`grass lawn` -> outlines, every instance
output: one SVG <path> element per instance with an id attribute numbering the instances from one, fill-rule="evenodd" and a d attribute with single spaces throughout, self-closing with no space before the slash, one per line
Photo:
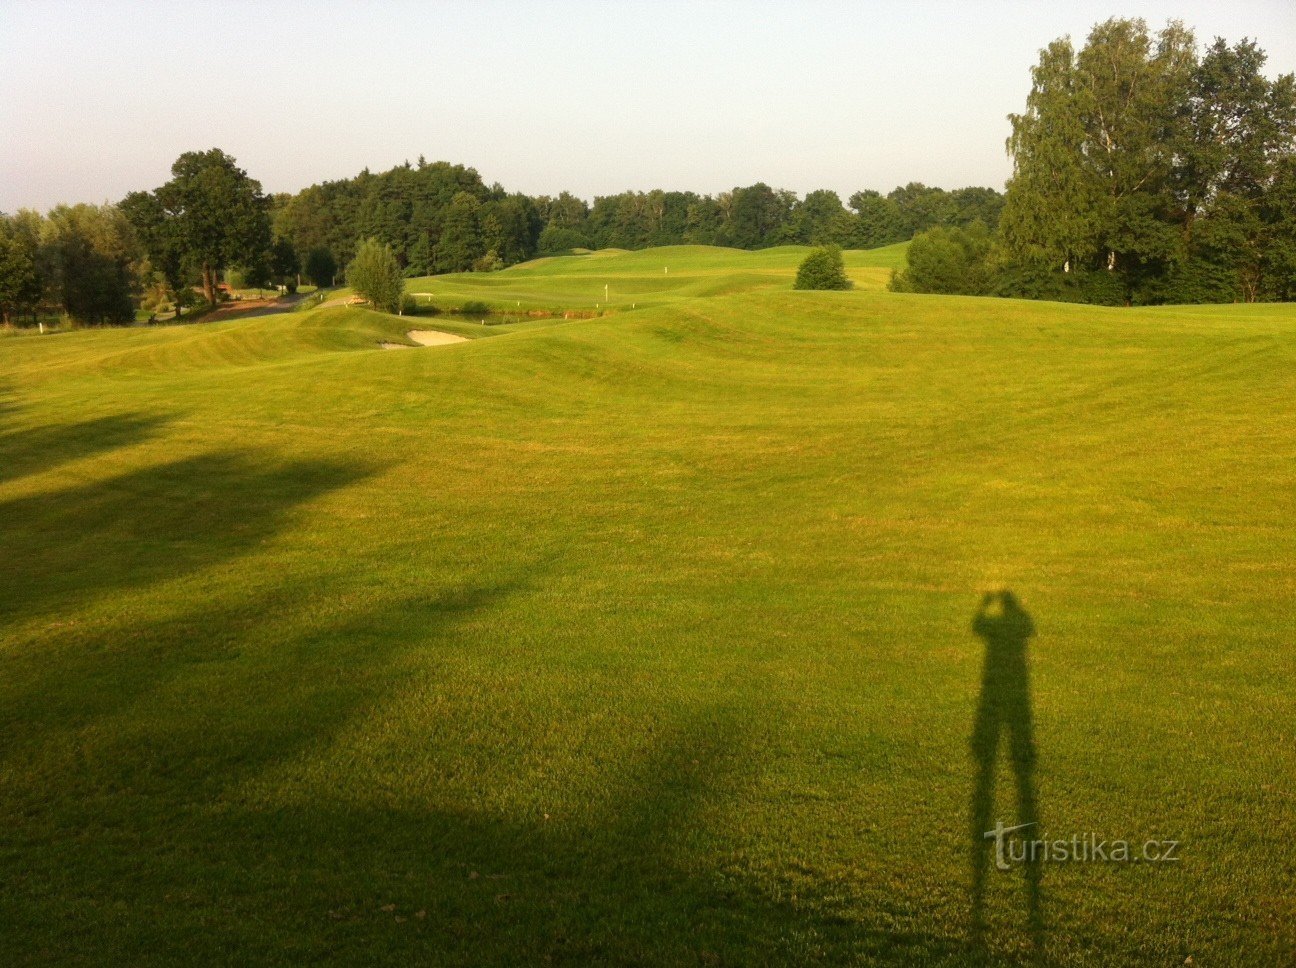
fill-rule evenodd
<path id="1" fill-rule="evenodd" d="M 1295 617 L 1296 305 L 1118 309 L 883 293 L 888 253 L 847 254 L 856 292 L 791 292 L 800 249 L 745 253 L 691 248 L 554 258 L 488 275 L 417 281 L 435 294 L 536 307 L 582 307 L 608 283 L 613 313 L 598 319 L 534 322 L 452 346 L 386 353 L 412 320 L 335 307 L 213 324 L 12 336 L 0 352 L 0 964 L 1024 964 L 1290 964 L 1296 956 Z M 1048 837 L 1179 841 L 1177 863 L 1054 862 L 995 869 L 983 829 L 1033 820 Z M 973 623 L 985 590 L 1013 590 L 1022 611 Z"/>
<path id="2" fill-rule="evenodd" d="M 768 288 L 788 288 L 798 266 L 811 249 L 803 246 L 785 246 L 752 252 L 707 246 L 668 246 L 632 252 L 615 249 L 539 259 L 494 273 L 466 273 L 407 280 L 407 292 L 429 294 L 425 301 L 445 310 L 457 310 L 467 302 L 480 302 L 499 312 L 542 310 L 558 313 L 657 307 L 694 299 Z M 850 250 L 843 253 L 848 274 L 860 289 L 884 291 L 892 270 L 902 268 L 907 242 L 872 250 Z"/>

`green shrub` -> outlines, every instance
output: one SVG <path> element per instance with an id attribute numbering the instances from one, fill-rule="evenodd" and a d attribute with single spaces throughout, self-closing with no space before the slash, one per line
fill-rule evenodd
<path id="1" fill-rule="evenodd" d="M 540 234 L 537 245 L 539 253 L 543 255 L 564 254 L 574 249 L 589 247 L 589 240 L 584 234 L 573 228 L 549 225 Z"/>
<path id="2" fill-rule="evenodd" d="M 495 249 L 491 249 L 482 256 L 473 262 L 472 271 L 477 272 L 490 272 L 497 271 L 505 267 L 503 261 L 499 256 Z"/>
<path id="3" fill-rule="evenodd" d="M 800 264 L 793 288 L 799 290 L 850 290 L 853 284 L 846 275 L 840 249 L 836 246 L 826 246 L 813 250 Z"/>
<path id="4" fill-rule="evenodd" d="M 889 288 L 897 292 L 981 295 L 991 290 L 991 277 L 988 262 L 991 246 L 989 232 L 978 220 L 966 228 L 938 227 L 915 235 L 907 251 L 907 269 L 893 274 Z"/>

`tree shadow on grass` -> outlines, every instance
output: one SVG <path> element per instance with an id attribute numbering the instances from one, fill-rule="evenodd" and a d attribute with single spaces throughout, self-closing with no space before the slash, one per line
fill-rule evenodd
<path id="1" fill-rule="evenodd" d="M 733 777 L 757 767 L 740 728 L 722 709 L 687 713 L 646 749 L 607 766 L 598 801 L 574 815 L 547 815 L 544 803 L 495 811 L 465 798 L 462 808 L 385 803 L 381 793 L 360 802 L 321 793 L 283 805 L 230 802 L 175 811 L 175 818 L 141 836 L 108 829 L 113 842 L 88 878 L 75 878 L 80 889 L 106 897 L 115 915 L 89 914 L 107 932 L 95 942 L 122 953 L 147 953 L 158 961 L 203 960 L 214 951 L 248 964 L 284 961 L 359 964 L 516 965 L 723 965 L 824 963 L 961 964 L 966 951 L 940 935 L 898 934 L 882 916 L 873 924 L 804 888 L 789 896 L 751 874 L 711 808 L 732 793 Z M 57 896 L 69 893 L 68 874 L 59 870 Z M 37 936 L 55 931 L 35 916 Z"/>
<path id="2" fill-rule="evenodd" d="M 249 551 L 279 531 L 293 508 L 322 494 L 351 484 L 371 472 L 360 465 L 320 460 L 284 461 L 276 457 L 249 452 L 217 452 L 179 460 L 50 494 L 31 495 L 0 503 L 0 533 L 5 534 L 5 555 L 0 561 L 0 621 L 8 624 L 53 610 L 74 608 L 101 594 L 141 587 L 215 565 Z"/>
<path id="3" fill-rule="evenodd" d="M 412 654 L 421 675 L 435 675 L 440 655 L 491 649 L 479 619 L 547 578 L 548 564 L 516 562 L 452 586 L 402 593 L 336 618 L 308 624 L 299 614 L 319 591 L 306 585 L 267 589 L 264 602 L 208 607 L 169 622 L 136 619 L 119 649 L 87 649 L 69 665 L 58 661 L 8 694 L 24 725 L 21 750 L 0 762 L 12 782 L 0 795 L 0 857 L 17 863 L 7 903 L 0 883 L 0 914 L 9 912 L 11 951 L 20 956 L 39 949 L 66 960 L 207 961 L 465 965 L 963 963 L 966 949 L 940 934 L 898 933 L 884 913 L 866 919 L 826 894 L 780 890 L 748 866 L 726 807 L 761 768 L 764 747 L 752 737 L 765 712 L 701 705 L 665 710 L 644 731 L 604 748 L 589 803 L 561 812 L 536 799 L 506 807 L 471 792 L 501 783 L 502 764 L 420 805 L 417 783 L 392 785 L 400 796 L 347 781 L 349 768 L 374 755 L 363 737 L 369 723 L 382 724 L 408 679 Z M 392 768 L 430 774 L 454 761 L 434 752 L 438 718 L 464 711 L 431 705 L 409 723 L 409 762 Z M 275 604 L 285 612 L 283 626 L 240 653 L 240 628 Z M 510 762 L 510 735 L 527 744 L 514 723 L 496 734 L 502 763 Z M 560 705 L 549 716 L 585 715 Z M 327 782 L 330 770 L 339 770 L 340 791 Z"/>
<path id="4" fill-rule="evenodd" d="M 17 397 L 13 390 L 11 385 L 6 383 L 0 383 L 0 420 L 5 419 L 8 415 L 17 411 L 18 407 Z"/>
<path id="5" fill-rule="evenodd" d="M 724 807 L 761 768 L 762 753 L 747 734 L 752 722 L 723 707 L 696 707 L 681 712 L 642 749 L 608 761 L 596 801 L 574 815 L 549 815 L 539 797 L 529 810 L 492 811 L 468 803 L 456 810 L 318 801 L 283 811 L 245 811 L 223 820 L 221 829 L 238 830 L 257 844 L 274 844 L 261 875 L 277 874 L 295 906 L 313 912 L 307 956 L 330 956 L 344 963 L 431 963 L 447 965 L 775 965 L 871 963 L 949 965 L 965 963 L 968 953 L 963 943 L 937 934 L 898 931 L 884 911 L 871 920 L 800 880 L 795 890 L 783 890 L 745 866 L 742 833 L 731 830 Z"/>
<path id="6" fill-rule="evenodd" d="M 1036 631 L 1031 617 L 1010 590 L 984 595 L 971 629 L 985 644 L 981 688 L 970 746 L 976 765 L 976 777 L 971 799 L 970 822 L 972 881 L 972 933 L 974 945 L 984 950 L 986 921 L 985 905 L 986 885 L 992 863 L 1002 869 L 1003 831 L 996 836 L 996 827 L 1021 828 L 1020 835 L 1028 840 L 1039 836 L 1039 808 L 1034 779 L 1036 761 L 1027 644 Z M 1040 863 L 1033 853 L 1020 865 L 1026 878 L 1027 926 L 1036 956 L 1043 954 L 1044 926 Z M 1016 822 L 1006 825 L 995 816 L 995 788 L 999 751 L 1005 732 L 1016 791 Z"/>
<path id="7" fill-rule="evenodd" d="M 183 770 L 195 789 L 218 783 L 213 794 L 232 782 L 230 775 L 210 766 L 222 762 L 238 776 L 311 745 L 329 741 L 338 725 L 350 721 L 384 692 L 393 659 L 412 646 L 416 631 L 421 641 L 452 635 L 456 624 L 516 590 L 516 585 L 503 584 L 455 587 L 396 598 L 382 607 L 321 625 L 310 621 L 310 611 L 327 606 L 314 586 L 269 586 L 231 602 L 211 604 L 167 617 L 128 616 L 79 636 L 75 627 L 51 636 L 48 653 L 9 659 L 16 672 L 0 683 L 0 727 L 10 740 L 40 743 L 56 733 L 94 729 L 106 720 L 147 722 L 167 691 L 185 697 L 183 713 L 176 715 L 162 745 L 171 749 L 167 785 Z"/>
<path id="8" fill-rule="evenodd" d="M 16 430 L 0 431 L 0 484 L 35 473 L 43 472 L 67 463 L 103 452 L 135 444 L 154 435 L 170 418 L 151 415 L 117 414 L 66 425 L 50 425 Z"/>

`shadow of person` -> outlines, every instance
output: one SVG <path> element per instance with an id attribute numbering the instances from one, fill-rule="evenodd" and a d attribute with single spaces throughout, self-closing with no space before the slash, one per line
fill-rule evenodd
<path id="1" fill-rule="evenodd" d="M 1028 840 L 1038 836 L 1038 805 L 1034 783 L 1036 755 L 1033 733 L 1027 650 L 1027 642 L 1036 632 L 1033 621 L 1011 590 L 985 594 L 972 624 L 972 631 L 985 642 L 980 696 L 970 746 L 977 768 L 971 804 L 972 878 L 972 922 L 974 935 L 979 937 L 984 928 L 985 886 L 994 848 L 996 866 L 1004 867 L 1004 827 L 994 819 L 996 769 L 1001 737 L 1007 732 L 1009 757 L 1015 781 L 1017 805 L 1016 824 Z M 1027 852 L 1022 865 L 1026 880 L 1030 932 L 1038 952 L 1043 930 L 1040 865 L 1032 852 Z"/>

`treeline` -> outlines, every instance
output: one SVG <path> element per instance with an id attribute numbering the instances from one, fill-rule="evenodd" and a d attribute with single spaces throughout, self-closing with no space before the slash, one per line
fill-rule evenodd
<path id="1" fill-rule="evenodd" d="M 540 251 L 558 251 L 575 247 L 635 249 L 670 244 L 702 244 L 754 249 L 787 244 L 817 245 L 834 244 L 846 248 L 872 248 L 910 239 L 914 233 L 938 225 L 963 226 L 979 220 L 995 225 L 1002 205 L 1002 195 L 990 188 L 967 188 L 949 191 L 913 182 L 884 195 L 870 189 L 854 193 L 845 206 L 834 190 L 815 190 L 804 197 L 760 183 L 713 196 L 684 192 L 631 192 L 596 198 L 593 207 L 567 211 L 557 199 L 562 214 L 555 219 L 554 203 L 542 198 L 549 210 L 549 221 L 539 240 Z"/>
<path id="2" fill-rule="evenodd" d="M 672 244 L 711 244 L 753 249 L 786 244 L 833 244 L 847 248 L 870 248 L 906 240 L 934 226 L 997 225 L 1004 198 L 991 188 L 944 189 L 912 183 L 889 192 L 858 191 L 844 204 L 835 192 L 821 189 L 803 197 L 759 183 L 713 196 L 657 190 L 596 197 L 592 205 L 570 194 L 531 197 L 485 184 L 475 169 L 443 162 L 404 164 L 385 172 L 314 185 L 294 195 L 264 195 L 261 186 L 220 149 L 183 153 L 173 165 L 171 180 L 154 190 L 130 192 L 118 205 L 59 207 L 44 216 L 28 210 L 0 218 L 0 311 L 6 324 L 55 314 L 89 324 L 130 322 L 137 306 L 153 313 L 221 299 L 225 282 L 248 288 L 272 285 L 292 290 L 303 280 L 325 287 L 337 282 L 364 239 L 389 247 L 403 276 L 462 271 L 491 271 L 541 255 L 611 247 L 633 249 Z"/>
<path id="3" fill-rule="evenodd" d="M 172 169 L 173 178 L 153 192 L 132 192 L 120 204 L 59 206 L 44 215 L 26 209 L 12 216 L 0 215 L 0 315 L 6 325 L 55 315 L 86 324 L 124 323 L 134 320 L 137 306 L 154 313 L 167 309 L 177 314 L 199 301 L 197 287 L 209 305 L 220 299 L 222 274 L 236 271 L 247 287 L 276 284 L 292 288 L 301 270 L 301 261 L 286 240 L 272 237 L 271 208 L 259 185 L 222 152 L 215 150 L 182 154 Z M 323 282 L 331 281 L 334 266 L 320 272 Z"/>
<path id="4" fill-rule="evenodd" d="M 1010 116 L 1013 131 L 1007 145 L 1015 163 L 998 227 L 940 228 L 916 236 L 908 250 L 908 269 L 893 280 L 893 289 L 928 292 L 983 294 L 1127 305 L 1296 300 L 1296 81 L 1290 73 L 1270 82 L 1261 72 L 1267 56 L 1250 39 L 1231 45 L 1220 38 L 1200 52 L 1191 31 L 1174 21 L 1153 35 L 1142 20 L 1112 19 L 1095 27 L 1079 51 L 1065 38 L 1041 51 L 1024 113 Z"/>
<path id="5" fill-rule="evenodd" d="M 129 322 L 134 317 L 136 297 L 139 293 L 140 253 L 131 224 L 116 206 L 60 205 L 44 215 L 26 209 L 13 216 L 0 215 L 0 312 L 6 325 L 26 318 L 35 324 L 44 308 L 53 308 L 65 315 L 92 324 Z"/>
<path id="6" fill-rule="evenodd" d="M 785 244 L 834 244 L 851 248 L 870 248 L 910 239 L 914 233 L 938 225 L 997 224 L 1003 196 L 991 188 L 966 188 L 953 191 L 912 183 L 884 195 L 874 191 L 856 191 L 845 205 L 834 191 L 813 191 L 804 197 L 760 183 L 715 195 L 657 190 L 596 197 L 592 205 L 570 194 L 532 197 L 485 185 L 475 170 L 442 162 L 428 163 L 421 159 L 378 174 L 366 171 L 354 178 L 314 185 L 295 195 L 275 197 L 274 228 L 299 254 L 326 249 L 339 266 L 349 262 L 360 239 L 372 238 L 391 246 L 406 275 L 495 269 L 534 257 L 583 248 L 640 248 L 677 244 L 708 244 L 753 249 Z"/>

